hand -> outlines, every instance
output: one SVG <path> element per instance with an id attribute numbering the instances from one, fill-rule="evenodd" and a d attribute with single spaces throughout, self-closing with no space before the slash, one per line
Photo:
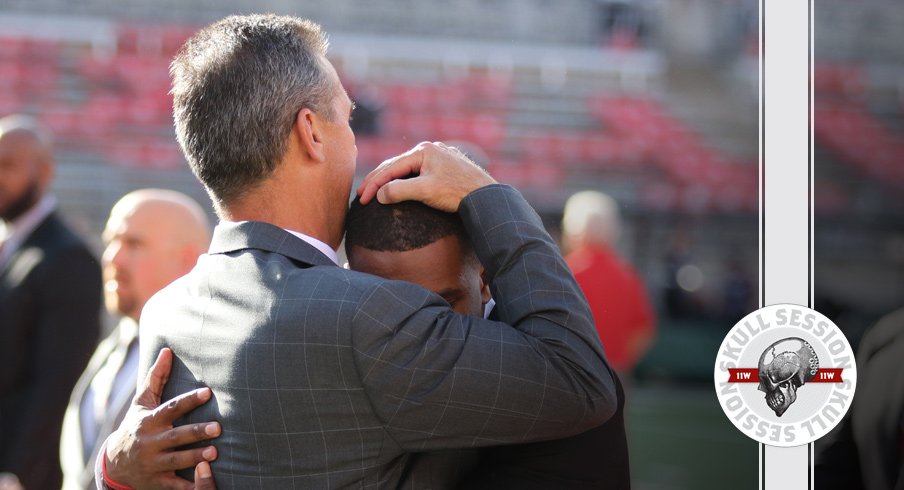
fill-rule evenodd
<path id="1" fill-rule="evenodd" d="M 447 212 L 456 212 L 462 199 L 477 188 L 496 183 L 494 179 L 459 150 L 441 143 L 422 142 L 406 153 L 385 161 L 367 175 L 357 191 L 362 204 L 367 204 L 375 195 L 380 203 L 387 204 L 410 200 L 420 201 L 436 209 Z M 414 178 L 397 180 L 413 173 L 418 175 Z"/>
<path id="2" fill-rule="evenodd" d="M 106 471 L 109 478 L 118 483 L 138 489 L 158 488 L 188 490 L 193 488 L 192 483 L 175 475 L 175 470 L 189 468 L 199 463 L 213 461 L 218 456 L 215 446 L 181 450 L 175 449 L 186 444 L 207 440 L 219 436 L 222 430 L 217 422 L 192 424 L 176 427 L 172 426 L 175 420 L 208 401 L 211 397 L 211 389 L 204 387 L 178 396 L 161 405 L 161 396 L 171 370 L 173 355 L 171 349 L 163 348 L 135 397 L 122 424 L 106 441 Z M 204 466 L 198 465 L 195 475 L 204 474 Z M 197 488 L 216 488 L 209 486 L 200 486 Z"/>

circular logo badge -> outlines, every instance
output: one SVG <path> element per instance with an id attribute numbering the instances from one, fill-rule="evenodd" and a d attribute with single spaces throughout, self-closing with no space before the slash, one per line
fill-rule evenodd
<path id="1" fill-rule="evenodd" d="M 856 368 L 852 348 L 838 327 L 822 314 L 812 309 L 792 304 L 779 304 L 762 308 L 747 315 L 729 331 L 720 347 L 715 363 L 714 380 L 718 399 L 729 420 L 742 432 L 756 441 L 773 446 L 787 447 L 807 444 L 823 436 L 838 424 L 850 406 L 856 387 Z"/>

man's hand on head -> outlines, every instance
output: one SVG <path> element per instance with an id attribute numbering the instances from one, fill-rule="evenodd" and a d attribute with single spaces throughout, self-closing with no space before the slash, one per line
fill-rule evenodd
<path id="1" fill-rule="evenodd" d="M 395 203 L 408 200 L 415 200 L 437 209 L 448 212 L 456 212 L 462 200 L 469 194 L 478 188 L 497 183 L 492 177 L 458 149 L 441 143 L 431 142 L 422 142 L 406 153 L 385 161 L 366 176 L 358 191 L 361 203 L 365 204 L 375 197 L 383 204 Z M 408 179 L 399 179 L 413 173 L 418 175 Z"/>
<path id="2" fill-rule="evenodd" d="M 208 463 L 217 457 L 216 447 L 212 446 L 191 449 L 177 450 L 181 446 L 218 437 L 222 431 L 218 422 L 191 424 L 177 427 L 173 426 L 174 421 L 211 399 L 211 390 L 205 387 L 178 396 L 162 404 L 161 397 L 172 366 L 173 352 L 166 348 L 161 351 L 142 385 L 138 387 L 138 391 L 120 427 L 106 441 L 104 476 L 119 484 L 138 489 L 172 489 L 189 490 L 193 488 L 206 489 L 215 488 Z M 174 471 L 195 467 L 197 488 L 190 482 L 176 475 Z"/>

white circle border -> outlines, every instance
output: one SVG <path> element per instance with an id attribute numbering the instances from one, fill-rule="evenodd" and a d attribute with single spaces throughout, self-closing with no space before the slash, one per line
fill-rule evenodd
<path id="1" fill-rule="evenodd" d="M 728 331 L 719 347 L 714 364 L 714 385 L 719 404 L 729 421 L 741 432 L 752 439 L 766 445 L 780 447 L 791 447 L 809 444 L 829 433 L 846 415 L 851 405 L 856 389 L 857 371 L 853 349 L 841 330 L 829 319 L 814 309 L 799 305 L 787 303 L 781 303 L 760 308 L 750 313 L 740 320 Z M 736 410 L 729 408 L 728 403 L 734 397 L 733 392 L 725 387 L 729 376 L 728 367 L 743 368 L 754 368 L 758 366 L 728 366 L 733 358 L 727 354 L 738 349 L 730 349 L 729 342 L 737 331 L 749 325 L 751 321 L 760 322 L 763 318 L 775 320 L 779 311 L 795 311 L 799 312 L 798 317 L 809 315 L 829 330 L 823 337 L 831 335 L 832 341 L 839 340 L 843 343 L 844 349 L 842 353 L 850 357 L 850 365 L 842 370 L 843 388 L 835 403 L 841 407 L 832 406 L 833 419 L 829 420 L 822 418 L 823 413 L 830 404 L 832 398 L 802 423 L 784 424 L 776 417 L 769 419 L 760 418 L 752 428 L 745 428 L 743 420 L 758 415 L 744 405 L 739 417 L 735 414 Z M 766 422 L 770 428 L 765 434 L 757 434 L 759 426 L 762 422 Z M 781 329 L 800 327 L 802 332 L 806 332 L 803 326 L 790 324 L 778 324 Z M 837 367 L 823 361 L 821 367 Z M 787 430 L 793 434 L 793 438 L 787 439 Z M 820 423 L 806 423 L 815 422 L 817 417 L 821 419 Z M 823 349 L 828 351 L 828 346 L 822 345 Z M 807 334 L 812 339 L 817 335 Z M 779 436 L 776 440 L 776 426 Z M 840 404 L 841 398 L 847 402 Z"/>

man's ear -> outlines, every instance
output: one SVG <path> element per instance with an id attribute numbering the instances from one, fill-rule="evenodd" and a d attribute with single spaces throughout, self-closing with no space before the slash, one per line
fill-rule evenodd
<path id="1" fill-rule="evenodd" d="M 480 291 L 482 300 L 482 304 L 486 305 L 491 298 L 491 293 L 490 289 L 489 284 L 486 277 L 487 274 L 485 269 L 482 265 L 480 268 Z"/>
<path id="2" fill-rule="evenodd" d="M 299 139 L 301 149 L 311 160 L 320 161 L 325 161 L 323 145 L 323 136 L 321 130 L 321 119 L 316 113 L 307 108 L 302 108 L 296 116 L 295 124 L 293 128 Z"/>
<path id="3" fill-rule="evenodd" d="M 42 191 L 46 191 L 50 189 L 55 173 L 55 163 L 52 156 L 48 154 L 42 157 L 38 163 L 37 172 L 38 172 L 37 179 L 39 187 Z"/>

